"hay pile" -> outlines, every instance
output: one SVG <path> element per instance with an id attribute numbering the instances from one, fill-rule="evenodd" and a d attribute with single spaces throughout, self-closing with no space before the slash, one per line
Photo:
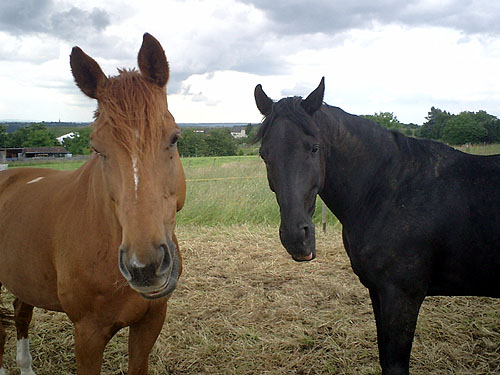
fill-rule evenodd
<path id="1" fill-rule="evenodd" d="M 184 259 L 184 271 L 178 289 L 170 300 L 167 321 L 150 358 L 150 374 L 351 374 L 380 374 L 375 325 L 367 291 L 353 273 L 342 245 L 339 231 L 331 228 L 327 234 L 318 233 L 318 258 L 310 263 L 294 263 L 280 245 L 276 227 L 262 226 L 202 227 L 188 225 L 179 227 L 177 232 Z M 412 374 L 500 374 L 500 300 L 484 298 L 437 297 L 427 299 L 421 310 L 412 356 Z M 76 373 L 73 350 L 72 326 L 64 315 L 36 309 L 31 336 L 35 370 L 38 375 Z M 127 366 L 127 332 L 123 331 L 113 339 L 106 351 L 102 374 L 125 374 Z M 15 344 L 14 332 L 10 329 L 6 357 L 9 370 L 14 366 Z"/>

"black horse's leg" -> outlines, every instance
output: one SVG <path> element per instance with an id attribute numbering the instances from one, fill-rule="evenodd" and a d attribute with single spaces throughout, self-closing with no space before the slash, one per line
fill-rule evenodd
<path id="1" fill-rule="evenodd" d="M 383 375 L 408 375 L 410 355 L 419 310 L 425 296 L 423 293 L 416 294 L 407 292 L 396 286 L 392 285 L 386 285 L 376 290 L 370 290 L 370 294 L 376 320 L 380 362 Z"/>
<path id="2" fill-rule="evenodd" d="M 385 365 L 384 361 L 386 357 L 384 351 L 385 349 L 383 345 L 381 345 L 382 341 L 382 324 L 380 308 L 380 303 L 378 293 L 375 292 L 374 289 L 369 289 L 370 297 L 372 302 L 372 306 L 375 318 L 377 331 L 377 336 L 378 340 L 377 341 L 379 352 L 379 361 L 382 368 L 385 368 Z"/>

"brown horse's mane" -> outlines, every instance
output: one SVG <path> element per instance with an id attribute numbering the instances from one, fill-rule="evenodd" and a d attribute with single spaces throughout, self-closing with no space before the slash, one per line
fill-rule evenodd
<path id="1" fill-rule="evenodd" d="M 165 132 L 174 121 L 167 109 L 167 102 L 165 88 L 157 85 L 145 78 L 136 70 L 119 69 L 119 75 L 108 79 L 105 86 L 99 93 L 99 106 L 94 115 L 95 121 L 92 126 L 94 135 L 98 135 L 100 131 L 111 127 L 110 132 L 117 142 L 124 146 L 132 155 L 138 155 L 156 149 L 158 144 L 163 138 Z"/>

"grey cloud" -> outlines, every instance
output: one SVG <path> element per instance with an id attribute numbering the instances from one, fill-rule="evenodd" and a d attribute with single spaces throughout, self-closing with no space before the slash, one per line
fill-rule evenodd
<path id="1" fill-rule="evenodd" d="M 275 23 L 275 31 L 281 34 L 304 34 L 321 33 L 334 34 L 353 29 L 371 28 L 376 23 L 386 24 L 391 23 L 412 26 L 438 26 L 454 28 L 465 33 L 478 34 L 500 34 L 500 24 L 497 20 L 500 13 L 500 3 L 488 0 L 457 0 L 441 3 L 415 0 L 411 1 L 387 0 L 376 1 L 370 0 L 354 0 L 350 1 L 332 0 L 318 0 L 314 2 L 291 2 L 287 0 L 239 0 L 244 3 L 251 4 L 265 13 L 269 19 Z"/>
<path id="2" fill-rule="evenodd" d="M 71 40 L 76 35 L 88 32 L 98 32 L 104 30 L 110 23 L 110 17 L 105 11 L 95 8 L 90 12 L 74 7 L 73 7 L 66 11 L 56 12 L 51 15 L 48 32 L 58 36 L 66 40 Z"/>
<path id="3" fill-rule="evenodd" d="M 0 2 L 0 30 L 16 35 L 27 32 L 36 32 L 41 31 L 44 27 L 42 22 L 44 17 L 52 8 L 52 0 L 21 0 L 19 1 L 6 1 Z"/>
<path id="4" fill-rule="evenodd" d="M 191 74 L 190 72 L 178 71 L 173 70 L 171 66 L 171 68 L 169 80 L 167 84 L 167 92 L 170 94 L 177 94 L 182 93 L 182 82 L 190 76 Z"/>
<path id="5" fill-rule="evenodd" d="M 32 34 L 43 33 L 63 39 L 67 40 L 79 34 L 103 31 L 110 23 L 110 16 L 106 11 L 96 8 L 91 11 L 87 11 L 76 7 L 68 6 L 63 10 L 61 5 L 56 6 L 54 0 L 16 0 L 14 1 L 4 1 L 0 2 L 0 30 L 12 35 L 18 36 L 24 34 Z"/>

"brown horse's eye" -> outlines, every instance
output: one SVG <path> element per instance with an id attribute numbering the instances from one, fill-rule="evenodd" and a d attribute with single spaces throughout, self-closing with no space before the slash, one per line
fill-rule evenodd
<path id="1" fill-rule="evenodd" d="M 319 144 L 313 144 L 311 151 L 313 154 L 317 153 L 317 152 L 319 149 Z"/>
<path id="2" fill-rule="evenodd" d="M 93 146 L 91 146 L 92 151 L 96 153 L 99 157 L 104 158 L 105 156 Z"/>
<path id="3" fill-rule="evenodd" d="M 177 134 L 175 134 L 172 138 L 170 143 L 170 147 L 175 146 L 179 139 L 179 135 Z"/>

